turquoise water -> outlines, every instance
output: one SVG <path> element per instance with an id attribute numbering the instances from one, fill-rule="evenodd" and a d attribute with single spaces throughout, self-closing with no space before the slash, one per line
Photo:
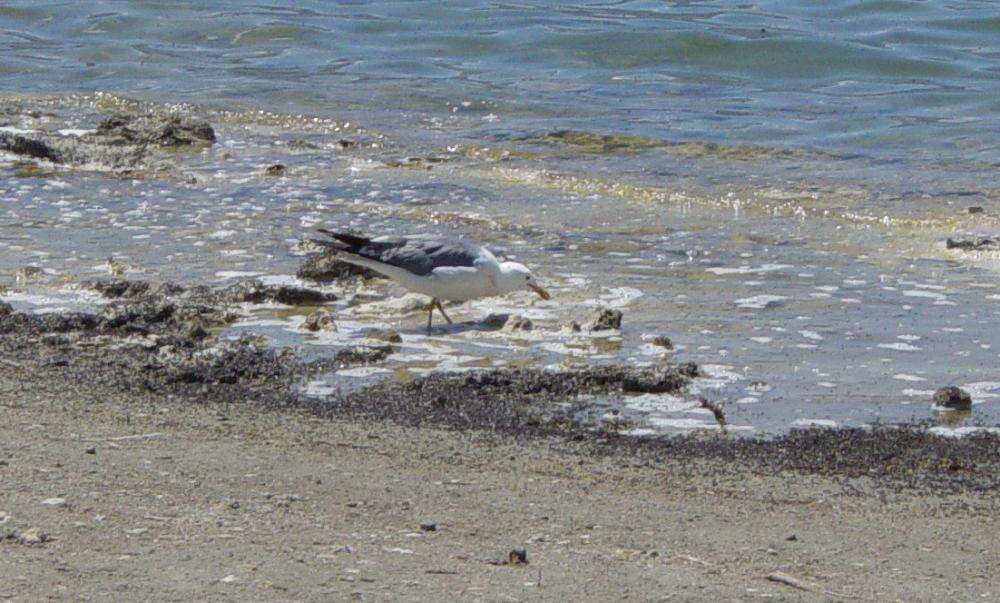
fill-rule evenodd
<path id="1" fill-rule="evenodd" d="M 258 307 L 240 328 L 319 354 L 359 342 L 369 326 L 401 329 L 405 345 L 387 368 L 343 374 L 309 386 L 317 392 L 402 371 L 455 370 L 524 363 L 559 367 L 587 362 L 693 360 L 712 369 L 696 391 L 725 402 L 733 426 L 770 433 L 816 420 L 841 424 L 937 420 L 928 403 L 935 387 L 955 383 L 972 391 L 973 414 L 948 420 L 958 425 L 1000 425 L 1000 253 L 946 250 L 948 236 L 1000 234 L 1000 18 L 994 1 L 774 1 L 753 2 L 294 2 L 283 6 L 229 2 L 7 2 L 0 6 L 0 97 L 38 97 L 57 117 L 0 118 L 0 127 L 91 129 L 102 114 L 122 106 L 175 107 L 213 122 L 220 142 L 205 153 L 177 157 L 183 177 L 128 180 L 93 169 L 26 174 L 8 158 L 0 157 L 0 287 L 8 301 L 44 309 L 91 302 L 72 285 L 106 273 L 110 255 L 133 277 L 224 284 L 244 275 L 287 282 L 301 259 L 301 239 L 320 224 L 380 232 L 457 234 L 490 243 L 534 267 L 557 298 L 548 304 L 517 297 L 449 310 L 461 325 L 424 337 L 422 316 L 399 306 L 344 302 L 337 306 L 338 335 L 303 336 L 297 309 Z M 656 431 L 713 426 L 691 400 L 643 399 L 616 401 Z M 626 312 L 623 329 L 609 338 L 573 334 L 564 328 L 598 305 L 614 305 Z M 496 309 L 525 314 L 537 325 L 531 334 L 481 334 L 475 320 Z M 391 290 L 335 291 L 348 299 L 399 295 Z M 658 333 L 670 336 L 678 348 L 670 354 L 649 344 Z M 20 282 L 16 271 L 27 264 L 44 269 L 34 281 Z M 279 161 L 288 166 L 288 177 L 264 177 L 263 168 Z"/>

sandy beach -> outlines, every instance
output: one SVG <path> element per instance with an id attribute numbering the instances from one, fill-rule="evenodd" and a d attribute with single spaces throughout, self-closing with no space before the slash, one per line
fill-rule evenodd
<path id="1" fill-rule="evenodd" d="M 14 378 L 10 370 L 3 377 L 0 476 L 4 485 L 0 598 L 11 600 L 436 600 L 747 600 L 990 600 L 998 593 L 995 492 L 946 494 L 882 487 L 865 478 L 839 479 L 793 472 L 765 475 L 748 463 L 724 464 L 693 459 L 642 461 L 628 455 L 592 455 L 581 446 L 555 439 L 523 440 L 427 428 L 402 428 L 382 423 L 320 419 L 302 412 L 266 412 L 252 405 L 186 404 L 154 396 L 122 396 L 96 387 L 89 395 L 67 394 L 66 388 Z M 516 547 L 527 552 L 527 565 L 501 564 Z"/>

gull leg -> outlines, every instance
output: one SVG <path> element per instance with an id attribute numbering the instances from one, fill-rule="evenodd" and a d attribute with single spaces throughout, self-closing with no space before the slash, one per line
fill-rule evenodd
<path id="1" fill-rule="evenodd" d="M 434 308 L 433 302 L 428 305 L 428 313 L 427 330 L 429 334 L 432 329 L 432 320 Z"/>
<path id="2" fill-rule="evenodd" d="M 449 324 L 453 324 L 452 320 L 446 313 L 439 299 L 433 299 L 433 303 L 440 312 L 447 322 Z"/>

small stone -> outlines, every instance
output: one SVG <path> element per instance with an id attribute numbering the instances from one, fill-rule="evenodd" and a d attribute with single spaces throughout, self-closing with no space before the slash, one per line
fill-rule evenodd
<path id="1" fill-rule="evenodd" d="M 956 238 L 947 238 L 946 245 L 946 249 L 956 249 L 973 251 L 987 249 L 995 249 L 1000 246 L 1000 240 L 986 237 L 958 237 Z"/>
<path id="2" fill-rule="evenodd" d="M 693 362 L 686 362 L 678 365 L 676 370 L 682 375 L 693 378 L 698 377 L 701 373 L 699 368 L 697 364 Z"/>
<path id="3" fill-rule="evenodd" d="M 428 532 L 437 532 L 437 524 L 430 522 L 426 522 L 420 524 L 421 531 Z"/>
<path id="4" fill-rule="evenodd" d="M 652 344 L 656 346 L 662 347 L 668 350 L 675 349 L 670 338 L 664 335 L 660 335 L 652 338 Z"/>
<path id="5" fill-rule="evenodd" d="M 234 575 L 230 574 L 220 579 L 219 581 L 226 584 L 230 584 L 238 582 L 239 579 Z"/>
<path id="6" fill-rule="evenodd" d="M 971 214 L 980 214 L 984 213 L 984 208 L 980 206 L 972 206 L 968 207 L 968 213 Z"/>
<path id="7" fill-rule="evenodd" d="M 616 309 L 604 308 L 600 308 L 591 321 L 588 330 L 593 331 L 613 330 L 621 328 L 622 316 L 622 312 Z"/>
<path id="8" fill-rule="evenodd" d="M 54 498 L 49 498 L 42 501 L 43 505 L 56 507 L 63 506 L 67 503 L 65 498 L 53 497 Z"/>
<path id="9" fill-rule="evenodd" d="M 15 538 L 18 543 L 26 545 L 33 545 L 42 544 L 49 541 L 51 539 L 49 535 L 43 532 L 38 528 L 30 528 L 30 529 L 17 533 Z"/>
<path id="10" fill-rule="evenodd" d="M 533 324 L 531 320 L 527 318 L 519 316 L 511 316 L 506 322 L 503 327 L 503 331 L 529 331 L 533 329 Z"/>
<path id="11" fill-rule="evenodd" d="M 141 535 L 147 533 L 149 528 L 141 527 L 133 529 L 127 530 L 126 529 L 126 533 L 130 535 Z"/>
<path id="12" fill-rule="evenodd" d="M 282 164 L 278 163 L 267 167 L 264 171 L 265 175 L 274 177 L 278 177 L 286 175 L 287 170 L 286 166 Z"/>
<path id="13" fill-rule="evenodd" d="M 303 329 L 313 332 L 323 331 L 330 332 L 338 331 L 332 315 L 327 310 L 318 310 L 308 315 L 303 325 Z"/>
<path id="14" fill-rule="evenodd" d="M 798 541 L 798 539 L 797 535 L 793 534 L 786 538 L 786 541 L 793 542 Z"/>
<path id="15" fill-rule="evenodd" d="M 482 324 L 486 327 L 495 329 L 499 329 L 504 327 L 511 315 L 507 313 L 492 313 L 483 318 Z"/>
<path id="16" fill-rule="evenodd" d="M 508 563 L 511 565 L 523 565 L 528 564 L 527 553 L 525 549 L 521 548 L 515 548 L 510 551 L 508 555 Z"/>
<path id="17" fill-rule="evenodd" d="M 940 408 L 952 410 L 971 410 L 972 404 L 972 400 L 970 394 L 960 388 L 953 386 L 949 386 L 938 389 L 935 393 L 933 399 L 935 405 Z"/>
<path id="18" fill-rule="evenodd" d="M 582 327 L 579 322 L 573 321 L 565 325 L 564 329 L 570 332 L 578 333 L 582 331 Z"/>
<path id="19" fill-rule="evenodd" d="M 229 505 L 230 509 L 236 510 L 240 509 L 241 505 L 239 501 L 232 501 Z"/>
<path id="20" fill-rule="evenodd" d="M 85 453 L 91 455 L 96 455 L 96 448 L 94 447 L 90 447 L 85 450 Z"/>
<path id="21" fill-rule="evenodd" d="M 370 328 L 365 333 L 365 338 L 374 339 L 391 343 L 402 343 L 402 336 L 396 331 L 391 329 Z"/>

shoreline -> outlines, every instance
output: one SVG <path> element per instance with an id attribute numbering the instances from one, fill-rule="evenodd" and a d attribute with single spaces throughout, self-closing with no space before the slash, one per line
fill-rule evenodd
<path id="1" fill-rule="evenodd" d="M 645 459 L 625 453 L 596 455 L 580 444 L 553 437 L 523 439 L 429 427 L 411 428 L 380 422 L 321 418 L 295 408 L 267 412 L 252 404 L 190 404 L 156 395 L 112 394 L 97 388 L 84 397 L 51 382 L 28 385 L 5 374 L 0 381 L 4 422 L 0 432 L 0 471 L 7 495 L 2 507 L 0 571 L 7 577 L 0 598 L 18 601 L 42 597 L 287 600 L 480 598 L 490 600 L 569 598 L 691 599 L 771 597 L 816 600 L 845 597 L 863 600 L 979 599 L 1000 589 L 995 573 L 996 489 L 958 493 L 889 488 L 868 477 L 834 477 L 788 471 L 769 473 L 746 463 L 722 463 L 688 457 Z M 515 547 L 527 550 L 527 566 L 498 565 Z M 16 540 L 24 534 L 46 537 L 36 545 Z"/>

